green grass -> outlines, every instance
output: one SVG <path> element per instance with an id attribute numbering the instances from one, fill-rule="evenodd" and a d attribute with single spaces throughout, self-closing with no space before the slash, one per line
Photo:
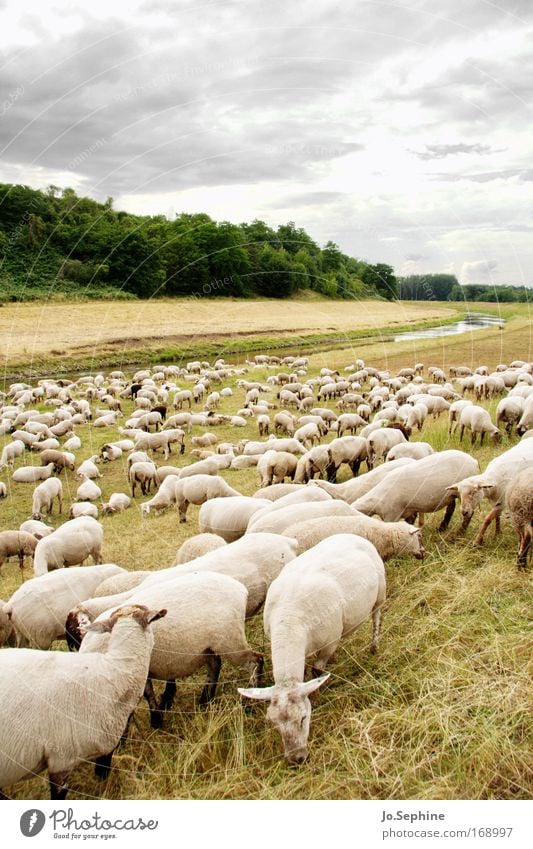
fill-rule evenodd
<path id="1" fill-rule="evenodd" d="M 275 729 L 267 723 L 265 706 L 259 703 L 245 710 L 235 688 L 246 683 L 241 671 L 224 664 L 218 698 L 205 710 L 196 706 L 202 675 L 179 682 L 177 699 L 162 731 L 151 730 L 144 701 L 139 705 L 127 739 L 114 757 L 114 770 L 106 785 L 94 777 L 91 764 L 82 765 L 72 773 L 70 798 L 315 799 L 523 799 L 531 796 L 530 673 L 531 642 L 527 632 L 531 585 L 530 574 L 515 569 L 516 537 L 504 519 L 502 536 L 495 538 L 492 526 L 481 549 L 472 542 L 486 508 L 484 503 L 464 536 L 458 536 L 459 517 L 455 516 L 446 535 L 436 531 L 441 516 L 427 516 L 423 533 L 427 554 L 423 562 L 402 558 L 387 563 L 388 592 L 379 655 L 369 655 L 370 622 L 340 644 L 328 683 L 315 695 L 307 763 L 295 770 L 283 761 L 281 741 Z M 105 530 L 104 559 L 131 568 L 161 569 L 171 564 L 181 541 L 198 530 L 197 507 L 190 507 L 186 526 L 179 524 L 174 511 L 142 519 L 137 504 L 122 515 L 101 518 Z M 500 358 L 491 330 L 467 339 L 434 340 L 413 352 L 412 347 L 387 345 L 364 359 L 379 366 L 412 364 L 416 353 L 430 366 L 443 352 L 447 364 L 464 362 L 470 356 L 494 368 Z M 1 475 L 11 494 L 1 505 L 3 528 L 16 528 L 30 513 L 32 485 L 13 484 L 4 470 Z M 413 438 L 431 442 L 436 449 L 471 447 L 448 435 L 444 417 L 429 423 Z M 127 491 L 125 465 L 119 461 L 102 467 L 104 500 L 114 491 Z M 311 355 L 310 377 L 325 363 L 344 366 L 362 351 L 349 348 Z M 114 431 L 93 431 L 87 425 L 76 429 L 83 441 L 80 461 L 118 434 Z M 45 775 L 12 787 L 14 799 L 47 798 L 48 789 Z M 519 315 L 515 329 L 506 328 L 515 357 L 528 358 L 529 330 Z M 246 495 L 257 488 L 256 470 L 222 472 L 223 478 Z M 0 570 L 0 596 L 5 599 L 20 585 L 19 568 L 13 560 Z M 251 646 L 265 651 L 267 683 L 271 680 L 269 653 L 259 616 L 247 624 Z M 517 441 L 505 436 L 500 446 L 487 445 L 473 449 L 482 469 L 493 456 Z M 257 437 L 253 421 L 244 428 L 216 428 L 220 441 Z M 234 397 L 223 401 L 222 412 L 236 411 L 245 394 L 234 386 Z M 70 472 L 62 481 L 72 499 L 77 485 Z M 190 462 L 189 446 L 185 457 L 172 456 L 177 465 Z M 264 381 L 270 372 L 259 368 L 252 376 Z M 486 405 L 493 414 L 496 400 Z M 24 577 L 32 576 L 28 563 Z"/>

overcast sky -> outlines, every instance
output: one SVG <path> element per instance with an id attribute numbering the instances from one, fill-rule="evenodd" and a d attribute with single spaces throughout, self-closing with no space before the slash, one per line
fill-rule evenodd
<path id="1" fill-rule="evenodd" d="M 347 254 L 392 264 L 398 274 L 446 271 L 456 273 L 462 283 L 533 284 L 533 144 L 531 94 L 533 87 L 533 0 L 390 0 L 384 3 L 361 0 L 229 0 L 225 2 L 166 0 L 54 0 L 0 0 L 0 181 L 22 183 L 41 188 L 53 183 L 99 199 L 112 195 L 116 207 L 143 214 L 205 211 L 218 220 L 244 221 L 259 217 L 274 225 L 293 220 L 322 244 L 332 238 Z"/>

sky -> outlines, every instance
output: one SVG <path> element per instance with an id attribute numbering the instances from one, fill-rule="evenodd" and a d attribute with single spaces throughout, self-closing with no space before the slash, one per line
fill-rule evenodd
<path id="1" fill-rule="evenodd" d="M 274 227 L 292 220 L 321 244 L 333 239 L 346 254 L 392 265 L 398 275 L 444 272 L 456 274 L 461 283 L 533 285 L 533 145 L 531 92 L 533 88 L 533 0 L 414 0 L 379 2 L 360 0 L 229 0 L 225 2 L 166 0 L 55 0 L 0 0 L 0 180 L 44 188 L 52 183 L 101 200 L 111 195 L 115 208 L 141 214 L 207 213 L 217 220 L 240 222 L 261 218 Z"/>

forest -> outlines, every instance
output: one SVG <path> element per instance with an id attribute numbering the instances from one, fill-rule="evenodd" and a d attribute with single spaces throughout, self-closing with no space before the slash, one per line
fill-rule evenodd
<path id="1" fill-rule="evenodd" d="M 358 298 L 379 297 L 393 301 L 398 295 L 397 282 L 392 268 L 384 263 L 372 264 L 344 254 L 332 240 L 321 247 L 301 228 L 290 222 L 274 229 L 261 220 L 238 224 L 214 221 L 209 215 L 180 213 L 172 221 L 162 215 L 140 216 L 113 209 L 111 197 L 103 203 L 77 195 L 73 189 L 50 186 L 45 192 L 21 185 L 0 184 L 0 299 L 4 301 L 28 300 L 58 296 L 93 298 L 202 297 L 256 297 L 283 298 L 308 290 L 330 298 Z"/>

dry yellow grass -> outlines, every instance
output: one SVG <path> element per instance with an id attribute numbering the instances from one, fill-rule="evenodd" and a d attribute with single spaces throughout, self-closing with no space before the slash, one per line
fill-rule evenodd
<path id="1" fill-rule="evenodd" d="M 453 305 L 412 303 L 393 304 L 379 301 L 343 301 L 215 300 L 171 299 L 170 300 L 74 303 L 25 303 L 5 304 L 0 311 L 0 337 L 2 341 L 4 366 L 24 355 L 30 363 L 34 357 L 53 354 L 94 356 L 96 360 L 102 348 L 128 351 L 130 347 L 159 347 L 172 343 L 238 335 L 265 334 L 280 336 L 287 333 L 306 334 L 333 331 L 340 333 L 352 330 L 399 326 L 413 322 L 450 318 L 457 312 Z"/>

